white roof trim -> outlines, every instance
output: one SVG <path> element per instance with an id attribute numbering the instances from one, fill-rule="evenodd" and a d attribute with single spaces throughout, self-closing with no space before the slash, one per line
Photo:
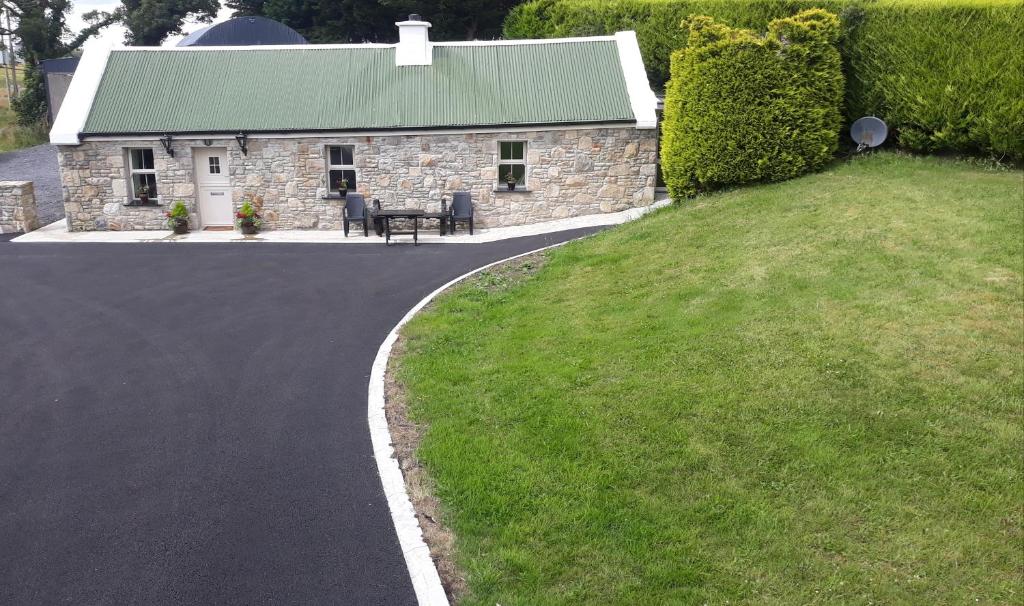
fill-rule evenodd
<path id="1" fill-rule="evenodd" d="M 409 129 L 334 131 L 304 131 L 300 130 L 275 133 L 267 133 L 253 132 L 247 133 L 248 139 L 289 139 L 298 138 L 333 139 L 345 139 L 371 137 L 419 136 L 474 134 L 492 134 L 621 128 L 635 128 L 631 122 L 609 122 L 569 123 L 537 126 L 521 125 L 467 127 L 435 128 L 424 129 L 414 128 Z M 195 142 L 208 139 L 218 141 L 234 141 L 234 133 L 200 133 L 174 133 L 173 138 L 174 143 Z M 81 139 L 90 141 L 157 141 L 164 133 L 150 133 L 133 135 L 87 135 Z"/>
<path id="2" fill-rule="evenodd" d="M 78 135 L 84 128 L 91 109 L 112 48 L 99 42 L 85 48 L 50 132 L 50 143 L 56 145 L 78 145 L 80 141 Z"/>
<path id="3" fill-rule="evenodd" d="M 657 127 L 657 99 L 650 87 L 635 31 L 616 32 L 614 37 L 617 43 L 620 61 L 626 83 L 632 109 L 637 122 L 637 129 L 653 129 Z"/>
<path id="4" fill-rule="evenodd" d="M 292 50 L 298 51 L 311 50 L 390 48 L 396 48 L 398 44 L 368 43 L 357 43 L 355 44 L 320 44 L 286 45 L 220 46 L 162 47 L 115 47 L 112 52 L 209 52 L 246 50 L 251 51 Z M 610 41 L 617 41 L 617 36 L 593 36 L 589 37 L 538 39 L 486 40 L 443 42 L 431 42 L 431 46 L 507 46 L 568 43 Z"/>

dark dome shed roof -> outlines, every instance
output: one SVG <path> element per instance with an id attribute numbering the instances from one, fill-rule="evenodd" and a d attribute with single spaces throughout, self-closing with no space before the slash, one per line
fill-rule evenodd
<path id="1" fill-rule="evenodd" d="M 238 17 L 197 30 L 180 41 L 176 46 L 238 46 L 261 45 L 291 45 L 308 44 L 307 40 L 296 31 L 281 23 L 261 16 Z"/>

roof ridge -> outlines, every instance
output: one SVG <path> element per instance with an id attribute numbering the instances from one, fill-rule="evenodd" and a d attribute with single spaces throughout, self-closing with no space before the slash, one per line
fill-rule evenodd
<path id="1" fill-rule="evenodd" d="M 120 46 L 110 48 L 111 52 L 184 52 L 188 51 L 207 52 L 241 50 L 254 51 L 299 50 L 334 50 L 395 48 L 398 43 L 348 43 L 346 44 L 312 44 L 278 45 L 222 46 L 188 46 L 184 47 L 146 46 Z M 433 47 L 513 46 L 520 46 L 590 42 L 614 42 L 617 38 L 613 35 L 534 39 L 453 41 L 430 42 Z"/>

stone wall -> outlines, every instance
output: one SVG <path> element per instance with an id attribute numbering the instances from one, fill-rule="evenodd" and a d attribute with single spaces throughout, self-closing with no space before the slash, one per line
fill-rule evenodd
<path id="1" fill-rule="evenodd" d="M 327 192 L 326 147 L 330 145 L 353 145 L 358 188 L 368 199 L 379 198 L 384 207 L 416 207 L 435 212 L 456 191 L 472 191 L 478 226 L 518 225 L 649 205 L 654 199 L 656 163 L 656 131 L 625 128 L 569 129 L 525 132 L 293 138 L 249 138 L 247 155 L 242 154 L 235 139 L 213 139 L 209 145 L 227 148 L 230 176 L 236 208 L 246 196 L 261 196 L 266 229 L 341 229 L 341 201 Z M 153 147 L 161 204 L 165 207 L 180 199 L 191 210 L 193 226 L 199 225 L 193 180 L 192 148 L 206 145 L 200 139 L 174 139 L 175 158 L 169 157 L 157 141 L 87 141 L 77 147 L 61 146 L 59 155 L 66 212 L 71 230 L 118 229 L 165 229 L 163 208 L 127 207 L 125 148 Z M 527 186 L 508 193 L 498 179 L 498 141 L 525 141 L 527 145 Z"/>
<path id="2" fill-rule="evenodd" d="M 0 233 L 28 232 L 39 228 L 37 214 L 33 183 L 29 181 L 0 181 Z"/>

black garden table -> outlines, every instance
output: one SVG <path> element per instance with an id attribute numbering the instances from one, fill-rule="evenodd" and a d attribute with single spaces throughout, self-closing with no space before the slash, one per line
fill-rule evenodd
<path id="1" fill-rule="evenodd" d="M 392 209 L 388 210 L 379 210 L 374 213 L 374 217 L 382 219 L 387 246 L 390 242 L 390 238 L 392 234 L 400 235 L 413 235 L 414 239 L 414 245 L 418 245 L 418 230 L 419 222 L 423 217 L 425 213 L 422 209 Z M 413 224 L 413 231 L 391 231 L 391 221 L 394 219 L 404 219 L 411 220 Z"/>

